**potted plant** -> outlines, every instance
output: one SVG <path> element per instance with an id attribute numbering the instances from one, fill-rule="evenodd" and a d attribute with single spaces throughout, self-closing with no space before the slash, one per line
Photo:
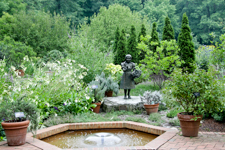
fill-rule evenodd
<path id="1" fill-rule="evenodd" d="M 223 82 L 219 81 L 216 75 L 216 71 L 211 68 L 208 71 L 196 69 L 194 73 L 182 72 L 182 69 L 175 69 L 172 74 L 171 79 L 166 81 L 166 86 L 163 91 L 167 100 L 166 105 L 171 106 L 176 103 L 183 108 L 184 112 L 178 113 L 178 118 L 179 118 L 183 136 L 195 137 L 198 136 L 198 132 L 200 123 L 202 116 L 205 112 L 209 113 L 213 113 L 214 111 L 218 111 L 224 103 L 225 94 Z"/>
<path id="2" fill-rule="evenodd" d="M 35 104 L 29 101 L 22 100 L 25 96 L 22 97 L 17 99 L 18 100 L 4 99 L 2 100 L 0 108 L 0 119 L 4 121 L 1 124 L 5 132 L 7 140 L 8 145 L 11 146 L 16 146 L 25 144 L 27 129 L 28 126 L 31 121 L 30 129 L 34 136 L 36 135 L 36 131 L 38 126 L 38 116 L 39 112 Z"/>
<path id="3" fill-rule="evenodd" d="M 145 91 L 142 98 L 142 95 L 141 97 L 141 101 L 144 102 L 144 106 L 148 116 L 150 113 L 154 113 L 158 112 L 159 103 L 161 102 L 162 96 L 159 91 L 155 91 L 153 92 L 149 91 Z"/>

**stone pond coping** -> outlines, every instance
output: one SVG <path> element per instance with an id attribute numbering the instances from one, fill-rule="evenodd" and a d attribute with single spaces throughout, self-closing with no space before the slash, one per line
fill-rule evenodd
<path id="1" fill-rule="evenodd" d="M 47 143 L 39 139 L 41 139 L 63 132 L 68 130 L 72 130 L 93 129 L 104 129 L 117 128 L 115 129 L 124 128 L 131 129 L 141 131 L 152 134 L 159 135 L 159 136 L 144 146 L 138 146 L 128 147 L 130 146 L 124 147 L 107 147 L 107 149 L 124 149 L 122 150 L 129 149 L 138 149 L 153 150 L 157 149 L 168 141 L 175 136 L 178 131 L 174 129 L 165 128 L 146 124 L 129 121 L 118 121 L 114 122 L 99 122 L 79 123 L 75 123 L 61 124 L 46 128 L 37 131 L 36 139 L 33 138 L 31 133 L 28 133 L 26 138 L 26 142 L 38 148 L 45 150 L 61 150 L 61 148 L 59 148 L 53 145 Z M 5 140 L 4 142 L 0 142 L 0 146 L 6 143 Z M 85 149 L 87 148 L 83 148 L 81 149 Z M 98 148 L 96 149 L 100 149 L 102 148 Z M 87 150 L 90 149 L 89 147 Z M 95 149 L 97 148 L 92 148 Z"/>

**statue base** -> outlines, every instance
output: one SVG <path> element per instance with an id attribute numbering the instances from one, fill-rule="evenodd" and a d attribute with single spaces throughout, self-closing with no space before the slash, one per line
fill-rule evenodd
<path id="1" fill-rule="evenodd" d="M 125 110 L 128 111 L 134 111 L 138 110 L 143 111 L 145 110 L 143 106 L 144 103 L 141 101 L 140 96 L 131 96 L 131 99 L 124 99 L 124 96 L 118 96 L 116 97 L 105 97 L 104 100 L 103 104 L 102 109 L 104 112 L 110 112 L 114 110 L 115 111 Z"/>

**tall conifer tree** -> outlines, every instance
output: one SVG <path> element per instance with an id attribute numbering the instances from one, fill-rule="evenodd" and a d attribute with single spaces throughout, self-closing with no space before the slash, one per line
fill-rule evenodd
<path id="1" fill-rule="evenodd" d="M 182 22 L 182 26 L 181 31 L 178 37 L 178 44 L 180 49 L 180 53 L 179 53 L 181 60 L 185 61 L 184 62 L 181 66 L 183 69 L 183 71 L 188 71 L 189 73 L 193 73 L 195 69 L 195 64 L 194 66 L 195 60 L 195 54 L 194 43 L 192 41 L 191 30 L 189 26 L 189 21 L 187 16 L 185 12 L 183 15 Z"/>
<path id="2" fill-rule="evenodd" d="M 163 36 L 162 40 L 165 40 L 170 41 L 171 39 L 175 39 L 174 30 L 171 24 L 171 22 L 168 16 L 165 18 L 165 24 L 163 30 Z"/>
<path id="3" fill-rule="evenodd" d="M 113 49 L 114 54 L 117 50 L 119 40 L 120 36 L 120 34 L 119 27 L 117 27 L 115 34 L 115 36 L 113 48 Z"/>
<path id="4" fill-rule="evenodd" d="M 149 42 L 150 48 L 151 51 L 156 52 L 157 47 L 161 45 L 160 44 L 157 30 L 157 23 L 155 22 L 154 21 L 151 34 L 151 38 Z M 155 43 L 152 43 L 153 42 Z"/>
<path id="5" fill-rule="evenodd" d="M 137 42 L 136 37 L 135 28 L 132 24 L 131 29 L 131 31 L 130 36 L 127 43 L 127 54 L 130 54 L 132 56 L 132 60 L 134 63 L 138 63 L 138 52 L 136 46 L 137 48 Z"/>
<path id="6" fill-rule="evenodd" d="M 120 35 L 120 38 L 118 42 L 118 45 L 116 53 L 114 57 L 114 64 L 117 65 L 119 64 L 120 66 L 121 62 L 125 61 L 125 56 L 127 52 L 126 49 L 126 44 L 125 31 L 123 28 Z"/>
<path id="7" fill-rule="evenodd" d="M 146 29 L 144 24 L 142 24 L 141 31 L 139 34 L 138 39 L 138 43 L 142 42 L 140 40 L 141 34 L 144 38 L 146 35 Z"/>
<path id="8" fill-rule="evenodd" d="M 175 39 L 174 30 L 171 24 L 169 17 L 167 16 L 165 19 L 165 24 L 163 30 L 163 36 L 162 40 L 165 40 L 170 41 L 171 39 Z M 165 47 L 163 50 L 165 56 L 167 56 L 167 52 Z"/>

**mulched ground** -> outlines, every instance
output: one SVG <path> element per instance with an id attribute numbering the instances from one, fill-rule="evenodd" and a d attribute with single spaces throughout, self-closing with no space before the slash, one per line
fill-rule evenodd
<path id="1" fill-rule="evenodd" d="M 199 131 L 206 132 L 225 132 L 225 122 L 217 122 L 212 118 L 208 119 L 205 119 L 201 125 L 199 129 Z"/>

